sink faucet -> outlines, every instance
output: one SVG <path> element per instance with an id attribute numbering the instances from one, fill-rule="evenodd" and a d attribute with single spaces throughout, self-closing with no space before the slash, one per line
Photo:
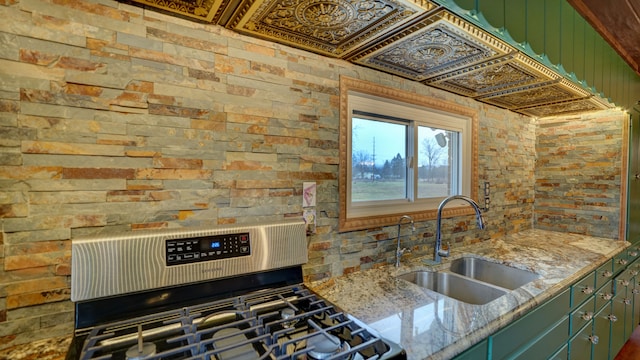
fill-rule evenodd
<path id="1" fill-rule="evenodd" d="M 407 251 L 409 251 L 405 248 L 401 249 L 400 244 L 400 232 L 403 221 L 408 220 L 409 220 L 412 227 L 412 231 L 415 231 L 414 221 L 411 217 L 407 215 L 403 215 L 399 220 L 397 224 L 398 229 L 397 232 L 397 242 L 396 259 L 395 266 L 398 267 L 400 266 L 400 260 L 402 255 Z"/>
<path id="2" fill-rule="evenodd" d="M 436 241 L 434 255 L 434 260 L 437 264 L 441 262 L 441 257 L 448 257 L 450 253 L 450 244 L 446 250 L 442 249 L 441 233 L 441 229 L 442 211 L 445 206 L 449 201 L 456 200 L 463 200 L 467 202 L 474 208 L 476 215 L 476 219 L 477 225 L 479 229 L 484 229 L 485 227 L 483 219 L 481 213 L 479 205 L 472 199 L 468 197 L 461 195 L 454 195 L 446 198 L 442 201 L 438 207 L 437 214 L 437 218 Z"/>

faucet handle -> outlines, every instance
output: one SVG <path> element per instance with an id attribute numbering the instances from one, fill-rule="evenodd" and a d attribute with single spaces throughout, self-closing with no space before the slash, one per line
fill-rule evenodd
<path id="1" fill-rule="evenodd" d="M 438 254 L 443 257 L 448 257 L 450 254 L 451 245 L 450 242 L 447 242 L 447 245 L 446 250 L 442 249 L 442 248 L 438 250 Z"/>

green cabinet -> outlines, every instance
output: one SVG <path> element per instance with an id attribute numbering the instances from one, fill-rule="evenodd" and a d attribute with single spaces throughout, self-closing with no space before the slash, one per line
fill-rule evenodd
<path id="1" fill-rule="evenodd" d="M 552 298 L 506 326 L 458 356 L 455 360 L 537 360 L 541 359 L 564 360 L 613 360 L 640 321 L 640 245 L 635 244 L 620 253 Z"/>
<path id="2" fill-rule="evenodd" d="M 487 359 L 488 355 L 488 339 L 486 339 L 481 342 L 472 346 L 472 347 L 456 357 L 456 360 L 474 360 Z"/>
<path id="3" fill-rule="evenodd" d="M 491 336 L 492 351 L 491 356 L 491 360 L 508 359 L 516 358 L 516 355 L 522 352 L 539 341 L 544 341 L 545 334 L 549 331 L 549 328 L 561 319 L 565 317 L 570 307 L 570 297 L 571 291 L 567 289 L 552 299 L 543 304 L 507 326 Z M 548 349 L 548 355 L 551 355 L 563 343 L 560 343 L 556 348 Z M 566 331 L 564 335 L 566 338 Z"/>
<path id="4" fill-rule="evenodd" d="M 611 332 L 610 330 L 611 326 L 611 305 L 610 302 L 597 312 L 594 318 L 593 331 L 596 338 L 596 342 L 593 346 L 593 359 L 597 360 L 601 359 L 604 360 L 609 358 L 609 348 Z"/>

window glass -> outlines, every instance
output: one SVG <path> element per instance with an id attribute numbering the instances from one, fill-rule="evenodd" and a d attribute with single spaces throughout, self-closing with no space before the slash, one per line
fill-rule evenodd
<path id="1" fill-rule="evenodd" d="M 341 231 L 355 230 L 396 223 L 400 215 L 409 214 L 416 220 L 435 219 L 438 204 L 449 195 L 460 194 L 475 197 L 477 180 L 477 142 L 475 130 L 477 119 L 475 111 L 442 100 L 400 91 L 348 78 L 341 78 L 340 157 L 340 179 L 339 183 L 340 205 L 339 218 Z"/>
<path id="2" fill-rule="evenodd" d="M 460 171 L 459 166 L 460 162 L 461 150 L 459 144 L 460 133 L 431 127 L 419 126 L 418 129 L 418 198 L 440 198 L 460 193 Z"/>
<path id="3" fill-rule="evenodd" d="M 407 135 L 407 125 L 401 123 L 376 120 L 369 118 L 364 118 L 360 115 L 352 117 L 352 137 L 351 202 L 361 202 L 381 200 L 407 199 L 407 169 L 406 165 L 407 153 L 406 139 Z"/>

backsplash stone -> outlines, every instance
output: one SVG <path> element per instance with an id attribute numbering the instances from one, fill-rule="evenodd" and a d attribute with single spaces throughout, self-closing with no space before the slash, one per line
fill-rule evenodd
<path id="1" fill-rule="evenodd" d="M 538 159 L 536 169 L 535 220 L 536 228 L 618 239 L 624 238 L 624 226 L 621 226 L 621 217 L 625 212 L 621 205 L 623 174 L 626 170 L 627 146 L 625 133 L 629 129 L 628 116 L 616 111 L 599 112 L 596 116 L 588 114 L 576 117 L 540 120 L 537 132 L 537 147 Z"/>
<path id="2" fill-rule="evenodd" d="M 72 332 L 73 306 L 69 299 L 70 249 L 72 237 L 132 230 L 264 221 L 302 216 L 302 181 L 317 182 L 318 232 L 309 237 L 309 262 L 303 267 L 306 280 L 329 278 L 394 262 L 396 227 L 392 226 L 338 234 L 338 180 L 339 76 L 344 75 L 461 104 L 479 110 L 479 185 L 491 183 L 491 208 L 485 215 L 488 230 L 476 231 L 473 216 L 443 220 L 445 239 L 456 246 L 533 228 L 535 198 L 543 198 L 547 189 L 536 185 L 536 161 L 548 154 L 536 154 L 536 120 L 381 72 L 264 41 L 248 38 L 216 26 L 209 26 L 112 1 L 0 0 L 0 4 L 0 180 L 0 348 Z M 416 233 L 402 232 L 402 242 L 415 256 L 433 252 L 435 222 L 418 222 Z M 607 124 L 609 141 L 593 141 L 585 135 L 584 143 L 610 152 L 621 146 L 623 121 L 598 122 L 599 114 L 587 120 L 595 127 Z M 620 178 L 599 178 L 606 201 L 620 201 Z M 620 167 L 620 153 L 610 158 L 589 158 L 600 166 Z M 612 207 L 594 207 L 590 216 L 620 217 Z M 536 213 L 545 225 L 544 210 L 536 205 Z M 593 183 L 593 179 L 574 177 L 579 182 Z M 559 229 L 570 231 L 583 229 L 569 226 Z M 561 221 L 572 222 L 570 215 Z"/>

